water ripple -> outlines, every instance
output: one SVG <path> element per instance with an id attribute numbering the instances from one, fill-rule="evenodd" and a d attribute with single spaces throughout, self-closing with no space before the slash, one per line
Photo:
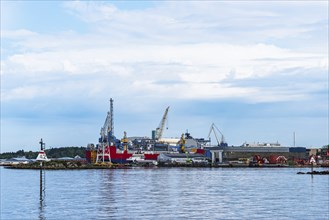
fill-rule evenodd
<path id="1" fill-rule="evenodd" d="M 45 190 L 41 200 L 40 195 L 40 178 L 39 171 L 29 170 L 1 169 L 1 219 L 38 219 L 42 220 L 63 219 L 184 219 L 247 219 L 329 219 L 329 180 L 328 176 L 296 175 L 300 171 L 308 172 L 307 169 L 297 168 L 268 169 L 242 168 L 223 169 L 205 168 L 164 168 L 146 169 L 142 168 L 109 170 L 97 170 L 45 171 Z"/>

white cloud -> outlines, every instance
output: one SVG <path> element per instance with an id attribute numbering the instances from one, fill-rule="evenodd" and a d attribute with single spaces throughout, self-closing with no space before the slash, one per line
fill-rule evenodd
<path id="1" fill-rule="evenodd" d="M 120 109 L 120 113 L 127 111 L 136 115 L 144 115 L 171 103 L 182 105 L 190 103 L 208 103 L 207 116 L 196 116 L 200 125 L 194 128 L 200 129 L 206 123 L 226 116 L 224 112 L 216 113 L 213 104 L 234 100 L 240 104 L 248 102 L 247 107 L 254 107 L 255 115 L 260 112 L 257 107 L 274 102 L 298 102 L 299 106 L 316 106 L 316 111 L 324 112 L 328 108 L 324 104 L 317 106 L 326 95 L 328 64 L 328 14 L 327 10 L 328 2 L 319 1 L 309 2 L 302 1 L 288 2 L 230 1 L 188 2 L 157 2 L 151 7 L 143 9 L 123 9 L 107 2 L 75 2 L 64 2 L 64 10 L 82 21 L 85 26 L 81 27 L 70 26 L 72 29 L 48 32 L 42 29 L 1 30 L 1 100 L 7 115 L 23 115 L 23 110 L 17 109 L 17 103 L 25 103 L 32 106 L 36 102 L 50 102 L 54 109 L 52 113 L 65 111 L 61 107 L 68 103 L 74 103 L 71 112 L 72 116 L 76 114 L 76 104 L 83 106 L 80 110 L 95 103 L 106 103 L 109 97 L 114 97 Z M 289 108 L 278 108 L 281 114 L 291 115 L 302 109 L 295 108 L 288 114 Z M 136 124 L 138 120 L 130 115 L 126 122 L 140 132 Z M 189 118 L 185 115 L 174 123 L 186 123 Z M 229 117 L 235 116 L 235 103 L 231 109 L 225 110 L 234 112 Z M 196 112 L 204 111 L 203 106 L 197 106 Z M 50 16 L 43 19 L 57 19 Z M 234 123 L 234 135 L 237 128 Z M 35 115 L 32 109 L 29 114 Z M 73 24 L 81 25 L 80 21 Z M 180 107 L 185 111 L 190 109 Z M 237 118 L 235 122 L 241 123 Z"/>
<path id="2" fill-rule="evenodd" d="M 219 83 L 228 78 L 241 79 L 270 76 L 281 70 L 292 68 L 322 68 L 328 65 L 323 63 L 324 57 L 320 54 L 299 53 L 286 49 L 282 49 L 272 45 L 259 44 L 255 45 L 239 45 L 202 43 L 198 44 L 168 45 L 123 45 L 119 47 L 108 46 L 100 47 L 85 46 L 80 40 L 73 42 L 70 49 L 60 47 L 42 52 L 34 52 L 14 55 L 3 61 L 2 74 L 23 76 L 21 78 L 46 77 L 60 72 L 64 78 L 74 75 L 96 79 L 96 85 L 103 85 L 105 80 L 110 79 L 111 88 L 118 92 L 124 83 L 130 89 L 124 93 L 128 95 L 139 93 L 145 93 L 163 97 L 194 98 L 198 99 L 204 97 L 213 98 L 244 97 L 249 95 L 251 99 L 265 100 L 265 97 L 260 99 L 253 95 L 256 89 L 231 87 L 227 85 L 215 86 L 211 83 Z M 11 91 L 6 91 L 11 98 L 25 99 L 20 93 L 16 93 L 14 87 Z M 172 82 L 179 81 L 180 85 L 173 84 L 159 85 L 155 83 L 162 80 Z M 282 99 L 286 100 L 288 96 L 277 96 L 276 100 Z M 68 89 L 75 89 L 75 82 L 71 81 L 72 85 Z M 86 86 L 91 82 L 83 80 Z M 64 46 L 70 43 L 65 41 Z M 189 91 L 187 96 L 184 91 Z M 267 94 L 271 97 L 275 94 Z M 185 88 L 180 92 L 180 88 Z M 275 100 L 271 98 L 267 100 Z"/>
<path id="3" fill-rule="evenodd" d="M 29 86 L 24 86 L 26 87 L 17 87 L 11 90 L 10 92 L 2 93 L 2 100 L 5 101 L 13 99 L 18 99 L 16 98 L 23 99 L 31 99 L 36 97 L 40 97 L 40 95 L 45 94 L 44 91 L 42 93 L 38 88 Z"/>
<path id="4" fill-rule="evenodd" d="M 74 14 L 74 15 L 83 20 L 86 22 L 90 22 L 92 23 L 101 21 L 106 20 L 111 20 L 112 16 L 117 10 L 114 6 L 109 4 L 105 4 L 102 2 L 87 2 L 75 1 L 71 1 L 69 2 L 65 2 L 64 5 L 67 9 L 70 9 L 69 13 L 70 12 Z"/>
<path id="5" fill-rule="evenodd" d="M 329 4 L 325 2 L 271 2 L 271 4 L 263 2 L 211 2 L 164 2 L 158 3 L 155 7 L 143 10 L 120 10 L 113 5 L 96 2 L 69 2 L 64 5 L 73 13 L 76 14 L 84 20 L 92 21 L 96 20 L 99 23 L 93 23 L 93 28 L 112 37 L 128 39 L 132 36 L 136 37 L 134 41 L 142 40 L 146 41 L 150 40 L 158 43 L 165 42 L 177 43 L 182 42 L 215 42 L 219 40 L 223 40 L 230 43 L 237 42 L 254 42 L 275 39 L 281 40 L 289 38 L 299 38 L 313 32 L 313 28 L 319 26 L 325 28 L 321 22 L 327 20 L 325 8 Z M 310 41 L 312 45 L 319 44 L 315 41 Z M 97 17 L 97 19 L 92 19 L 90 14 Z M 315 37 L 313 33 L 311 40 Z"/>
<path id="6" fill-rule="evenodd" d="M 29 37 L 34 37 L 38 35 L 37 33 L 29 30 L 23 29 L 19 29 L 17 30 L 2 30 L 0 34 L 1 36 L 1 38 L 18 39 L 25 39 Z"/>
<path id="7" fill-rule="evenodd" d="M 281 47 L 271 43 L 265 43 L 262 39 L 280 38 L 284 41 L 290 37 L 311 31 L 304 25 L 322 20 L 324 15 L 306 13 L 309 19 L 306 23 L 303 19 L 295 18 L 282 23 L 282 19 L 291 17 L 290 13 L 283 12 L 281 3 L 270 7 L 265 4 L 244 3 L 240 4 L 225 2 L 208 2 L 200 5 L 196 2 L 182 3 L 164 2 L 153 8 L 142 10 L 121 10 L 111 4 L 95 2 L 65 2 L 66 9 L 88 23 L 92 23 L 94 32 L 79 34 L 73 30 L 51 34 L 43 34 L 23 29 L 10 31 L 2 30 L 2 38 L 6 39 L 18 49 L 1 61 L 1 76 L 9 76 L 26 81 L 35 78 L 46 80 L 57 74 L 57 80 L 64 80 L 68 77 L 76 79 L 65 82 L 67 87 L 55 93 L 57 95 L 89 87 L 91 81 L 97 89 L 91 89 L 89 93 L 95 96 L 106 91 L 110 85 L 112 91 L 131 96 L 138 93 L 150 97 L 201 99 L 203 97 L 214 99 L 234 97 L 247 99 L 254 102 L 286 100 L 305 97 L 296 93 L 293 89 L 285 88 L 284 95 L 273 89 L 259 95 L 254 95 L 260 92 L 258 87 L 250 85 L 246 87 L 225 83 L 226 80 L 236 80 L 264 78 L 289 69 L 328 69 L 328 54 L 321 52 L 304 52 L 298 48 Z M 7 99 L 23 99 L 38 95 L 38 92 L 31 92 L 31 87 L 8 86 L 2 91 Z M 297 14 L 304 10 L 304 3 L 298 4 L 289 3 L 297 9 L 291 13 Z M 25 88 L 30 96 L 25 96 L 20 91 Z M 245 43 L 243 36 L 251 37 L 249 43 Z M 309 4 L 315 11 L 320 4 Z M 56 87 L 56 83 L 49 83 L 49 87 Z M 122 91 L 122 84 L 130 89 Z M 230 40 L 243 39 L 236 42 Z"/>

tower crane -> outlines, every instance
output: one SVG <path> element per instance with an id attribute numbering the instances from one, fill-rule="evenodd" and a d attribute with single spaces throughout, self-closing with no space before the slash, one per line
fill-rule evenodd
<path id="1" fill-rule="evenodd" d="M 111 154 L 110 156 L 108 147 L 111 146 L 115 145 L 115 143 L 116 139 L 114 135 L 113 116 L 113 100 L 111 97 L 110 102 L 110 111 L 107 112 L 107 114 L 103 127 L 101 128 L 99 141 L 100 145 L 98 148 L 96 158 L 96 163 L 101 162 L 99 161 L 105 162 L 105 157 L 108 157 L 111 163 Z"/>
<path id="2" fill-rule="evenodd" d="M 162 137 L 164 129 L 165 124 L 167 120 L 167 117 L 169 109 L 170 106 L 168 106 L 165 111 L 163 116 L 158 127 L 156 129 L 155 134 L 155 138 L 156 140 L 160 140 Z"/>
<path id="3" fill-rule="evenodd" d="M 113 142 L 114 133 L 113 118 L 113 100 L 111 97 L 110 102 L 110 111 L 107 112 L 107 116 L 104 123 L 103 127 L 101 128 L 100 135 L 101 135 L 100 139 L 100 143 L 106 143 L 110 144 L 110 142 Z"/>
<path id="4" fill-rule="evenodd" d="M 222 133 L 213 122 L 210 128 L 209 134 L 208 135 L 208 139 L 210 139 L 211 132 L 213 132 L 215 136 L 218 146 L 227 146 L 227 143 L 225 142 L 224 135 Z M 221 135 L 221 139 L 219 142 L 218 134 L 217 136 L 216 129 Z"/>

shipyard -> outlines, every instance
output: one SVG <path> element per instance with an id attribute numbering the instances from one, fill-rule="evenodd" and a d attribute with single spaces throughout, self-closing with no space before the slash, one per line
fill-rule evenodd
<path id="1" fill-rule="evenodd" d="M 86 151 L 86 160 L 90 163 L 101 165 L 112 164 L 156 165 L 157 166 L 211 166 L 215 167 L 236 166 L 288 166 L 288 161 L 293 165 L 305 165 L 313 163 L 313 160 L 320 164 L 328 164 L 329 150 L 322 157 L 318 156 L 304 147 L 287 147 L 281 146 L 278 142 L 274 143 L 245 143 L 240 146 L 229 146 L 225 139 L 224 135 L 214 123 L 211 124 L 209 133 L 207 138 L 193 138 L 189 132 L 183 133 L 180 138 L 163 138 L 169 107 L 166 108 L 158 127 L 152 131 L 152 137 L 128 138 L 125 131 L 121 140 L 116 138 L 113 133 L 113 100 L 111 97 L 110 102 L 110 109 L 107 114 L 104 125 L 101 129 L 99 141 L 96 145 L 92 144 L 88 144 Z M 211 145 L 211 133 L 216 138 L 216 144 Z"/>
<path id="2" fill-rule="evenodd" d="M 0 0 L 0 80 L 1 94 L 0 117 L 0 220 L 150 220 L 198 219 L 202 220 L 273 219 L 329 220 L 329 0 L 214 0 L 164 1 L 142 0 Z"/>
<path id="3" fill-rule="evenodd" d="M 2 160 L 1 165 L 8 166 L 12 168 L 39 168 L 38 162 L 42 163 L 44 169 L 102 169 L 115 168 L 148 167 L 152 166 L 161 167 L 278 167 L 301 166 L 318 166 L 329 167 L 329 149 L 325 148 L 321 149 L 308 149 L 304 147 L 291 147 L 281 146 L 280 142 L 270 143 L 244 143 L 240 146 L 229 146 L 225 139 L 224 135 L 216 125 L 212 122 L 207 138 L 195 138 L 187 131 L 181 134 L 180 138 L 163 138 L 165 126 L 169 111 L 169 105 L 165 110 L 157 128 L 151 132 L 152 137 L 128 137 L 124 130 L 121 140 L 114 135 L 114 111 L 113 100 L 111 97 L 110 102 L 110 108 L 106 115 L 104 123 L 100 130 L 100 136 L 97 144 L 89 143 L 85 148 L 85 157 L 78 156 L 74 158 L 65 157 L 48 159 L 45 150 L 45 144 L 41 138 L 40 144 L 40 151 L 36 160 L 23 158 L 17 158 L 13 160 Z M 215 136 L 215 141 L 211 142 L 211 135 Z"/>

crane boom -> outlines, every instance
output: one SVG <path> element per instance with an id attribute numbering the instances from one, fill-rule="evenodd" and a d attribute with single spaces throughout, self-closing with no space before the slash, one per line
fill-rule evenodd
<path id="1" fill-rule="evenodd" d="M 107 134 L 109 127 L 110 116 L 110 112 L 107 112 L 107 116 L 104 123 L 103 127 L 101 129 L 100 133 L 102 141 L 102 142 L 106 142 L 107 140 Z"/>
<path id="2" fill-rule="evenodd" d="M 218 146 L 220 146 L 224 144 L 226 145 L 223 133 L 220 131 L 214 123 L 213 122 L 210 128 L 209 134 L 208 135 L 208 139 L 210 138 L 211 132 L 213 132 L 215 136 L 216 140 L 218 144 Z M 219 139 L 217 135 L 216 130 L 221 134 L 221 141 L 219 141 Z"/>
<path id="3" fill-rule="evenodd" d="M 157 140 L 161 139 L 163 134 L 164 128 L 166 122 L 169 109 L 170 106 L 168 106 L 165 111 L 163 116 L 158 127 L 156 129 L 156 138 Z"/>
<path id="4" fill-rule="evenodd" d="M 114 133 L 113 118 L 113 100 L 111 97 L 110 102 L 110 111 L 107 112 L 107 116 L 104 123 L 103 127 L 102 127 L 100 132 L 102 143 L 109 143 L 111 139 L 111 141 L 112 141 Z"/>

